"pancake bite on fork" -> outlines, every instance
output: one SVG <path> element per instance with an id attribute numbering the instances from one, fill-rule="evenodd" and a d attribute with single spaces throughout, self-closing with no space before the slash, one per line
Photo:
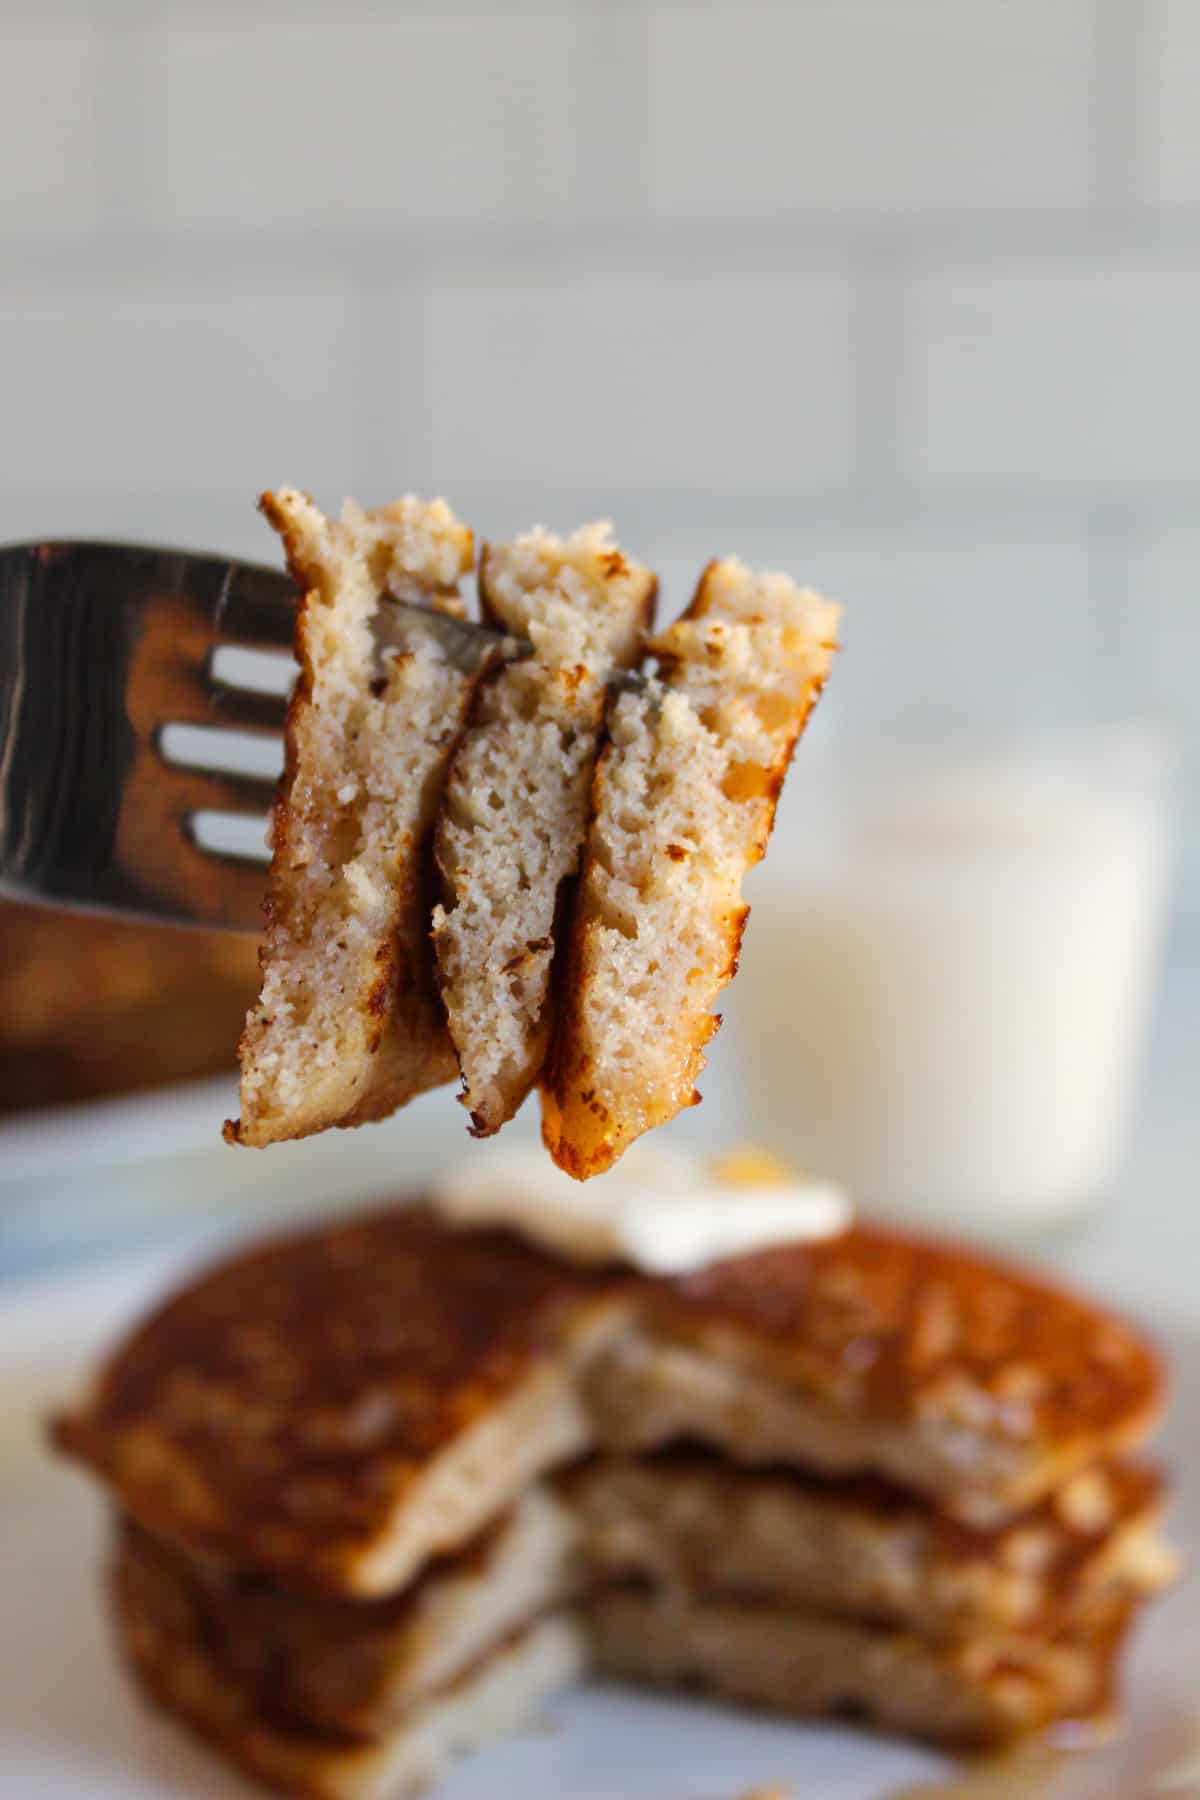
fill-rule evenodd
<path id="1" fill-rule="evenodd" d="M 589 793 L 610 676 L 638 664 L 655 601 L 656 577 L 618 550 L 606 525 L 592 525 L 563 540 L 540 530 L 484 549 L 480 567 L 480 597 L 487 622 L 529 641 L 532 654 L 501 666 L 480 685 L 470 722 L 451 763 L 436 834 L 442 898 L 433 915 L 433 938 L 443 999 L 463 1079 L 462 1101 L 470 1113 L 472 1134 L 489 1136 L 517 1111 L 541 1074 L 552 1025 L 551 973 L 568 899 L 566 885 L 577 869 L 588 816 Z"/>
<path id="2" fill-rule="evenodd" d="M 260 995 L 241 1036 L 241 1117 L 225 1129 L 230 1141 L 257 1146 L 384 1117 L 416 1094 L 454 1078 L 455 1060 L 434 986 L 427 942 L 429 901 L 424 863 L 445 773 L 478 677 L 463 670 L 437 635 L 414 628 L 403 609 L 389 609 L 388 600 L 462 614 L 457 583 L 473 562 L 473 537 L 444 503 L 404 499 L 370 513 L 349 502 L 335 523 L 295 489 L 264 495 L 261 508 L 282 537 L 299 594 L 294 646 L 300 670 L 287 718 L 285 769 L 272 821 L 272 854 Z"/>
<path id="3" fill-rule="evenodd" d="M 795 744 L 826 680 L 836 645 L 838 607 L 780 574 L 755 575 L 733 558 L 709 564 L 687 612 L 649 644 L 661 672 L 641 689 L 620 694 L 609 711 L 608 743 L 596 769 L 592 808 L 555 1040 L 542 1083 L 544 1140 L 556 1163 L 581 1180 L 609 1168 L 635 1139 L 698 1100 L 695 1081 L 704 1065 L 704 1048 L 720 1025 L 711 1005 L 734 975 L 748 909 L 740 896 L 743 877 L 765 852 L 779 793 Z"/>

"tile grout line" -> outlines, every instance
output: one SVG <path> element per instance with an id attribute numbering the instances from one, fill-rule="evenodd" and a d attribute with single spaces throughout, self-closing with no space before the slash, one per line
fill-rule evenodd
<path id="1" fill-rule="evenodd" d="M 312 268 L 315 254 L 349 259 L 399 274 L 415 256 L 454 277 L 497 268 L 540 274 L 551 268 L 629 265 L 631 269 L 695 274 L 697 279 L 726 274 L 731 257 L 747 279 L 838 269 L 851 260 L 864 263 L 932 259 L 962 271 L 1010 271 L 1017 258 L 1035 274 L 1098 254 L 1200 257 L 1200 210 L 1158 214 L 995 221 L 990 230 L 971 220 L 835 227 L 804 220 L 675 220 L 589 215 L 565 222 L 491 221 L 441 227 L 414 223 L 371 228 L 266 231 L 163 228 L 154 218 L 155 183 L 144 131 L 133 131 L 123 122 L 116 126 L 117 141 L 103 147 L 105 210 L 99 241 L 22 231 L 0 239 L 0 278 L 53 282 L 109 259 L 145 277 L 191 273 L 220 259 L 242 273 L 292 274 Z M 116 201 L 128 192 L 140 215 L 130 227 Z"/>

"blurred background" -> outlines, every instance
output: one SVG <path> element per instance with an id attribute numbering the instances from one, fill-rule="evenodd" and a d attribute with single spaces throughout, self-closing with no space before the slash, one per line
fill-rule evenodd
<path id="1" fill-rule="evenodd" d="M 779 864 L 804 840 L 805 796 L 861 751 L 943 731 L 1031 733 L 1053 725 L 1155 720 L 1173 734 L 1180 811 L 1171 941 L 1137 1139 L 1137 1191 L 1182 1193 L 1200 932 L 1200 714 L 1193 697 L 1200 643 L 1200 358 L 1200 9 L 1190 0 L 800 0 L 791 4 L 570 0 L 551 5 L 199 0 L 3 0 L 0 20 L 0 538 L 90 534 L 173 541 L 273 561 L 276 547 L 253 507 L 261 487 L 294 481 L 327 505 L 441 491 L 484 536 L 608 515 L 626 545 L 662 571 L 664 614 L 682 607 L 703 561 L 726 550 L 791 572 L 846 602 L 845 652 L 799 761 L 782 828 Z M 721 1097 L 686 1124 L 703 1136 L 730 1132 L 747 1039 L 737 987 L 706 1088 Z M 1190 1226 L 1162 1201 L 1163 1263 Z M 460 1117 L 442 1095 L 438 1115 L 456 1144 Z"/>

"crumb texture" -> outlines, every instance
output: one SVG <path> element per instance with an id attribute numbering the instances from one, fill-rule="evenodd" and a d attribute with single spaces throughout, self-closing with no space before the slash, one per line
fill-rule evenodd
<path id="1" fill-rule="evenodd" d="M 261 508 L 284 540 L 289 566 L 302 593 L 294 636 L 299 675 L 287 723 L 285 771 L 272 822 L 272 859 L 260 996 L 241 1039 L 241 1120 L 226 1133 L 242 1143 L 260 1145 L 383 1116 L 423 1089 L 452 1078 L 455 1064 L 431 978 L 422 864 L 448 760 L 465 717 L 474 683 L 430 632 L 405 632 L 403 612 L 387 613 L 385 596 L 461 614 L 457 582 L 473 561 L 472 537 L 443 503 L 406 498 L 371 513 L 349 502 L 335 523 L 295 489 L 264 495 Z"/>
<path id="2" fill-rule="evenodd" d="M 780 574 L 755 575 L 733 558 L 709 565 L 687 612 L 650 644 L 661 672 L 642 692 L 624 692 L 610 710 L 608 745 L 596 769 L 592 819 L 573 924 L 569 972 L 556 1042 L 543 1086 L 543 1133 L 555 1162 L 581 1179 L 610 1167 L 634 1139 L 693 1102 L 705 1046 L 719 1025 L 711 1004 L 734 974 L 746 909 L 741 898 L 741 879 L 764 852 L 779 790 L 796 741 L 827 675 L 836 643 L 838 608 Z"/>
<path id="3" fill-rule="evenodd" d="M 655 597 L 655 577 L 620 553 L 606 524 L 595 524 L 562 539 L 539 530 L 483 551 L 479 586 L 484 613 L 494 625 L 531 641 L 532 656 L 508 664 L 479 690 L 471 724 L 455 754 L 436 831 L 443 901 L 434 911 L 433 930 L 442 993 L 475 1135 L 489 1135 L 515 1113 L 541 1072 L 551 1025 L 550 980 L 563 885 L 577 870 L 586 826 L 589 789 L 609 674 L 637 663 Z"/>

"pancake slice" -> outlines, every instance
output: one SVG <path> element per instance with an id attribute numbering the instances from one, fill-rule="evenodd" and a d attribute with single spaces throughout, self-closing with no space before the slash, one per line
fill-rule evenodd
<path id="1" fill-rule="evenodd" d="M 1083 1472 L 1041 1505 L 990 1532 L 964 1528 L 905 1491 L 868 1479 L 819 1480 L 792 1470 L 749 1471 L 711 1453 L 685 1450 L 639 1459 L 609 1457 L 586 1463 L 562 1481 L 594 1580 L 637 1581 L 706 1598 L 718 1594 L 901 1627 L 939 1643 L 1013 1632 L 1029 1633 L 1111 1616 L 1162 1590 L 1174 1579 L 1177 1563 L 1158 1535 L 1164 1484 L 1153 1470 L 1119 1463 Z"/>
<path id="2" fill-rule="evenodd" d="M 582 1180 L 609 1168 L 635 1138 L 693 1104 L 705 1046 L 719 1026 L 711 1005 L 734 974 L 746 913 L 741 894 L 742 877 L 764 854 L 779 792 L 795 743 L 827 677 L 836 643 L 838 608 L 779 574 L 756 575 L 732 558 L 708 565 L 688 612 L 650 644 L 662 674 L 640 691 L 622 693 L 608 712 L 609 742 L 596 768 L 592 816 L 574 917 L 563 1004 L 543 1085 L 543 1137 L 558 1166 Z"/>
<path id="3" fill-rule="evenodd" d="M 656 577 L 621 554 L 607 525 L 597 523 L 562 539 L 538 530 L 507 544 L 485 547 L 480 566 L 481 601 L 489 623 L 532 642 L 532 656 L 506 664 L 480 687 L 470 724 L 455 753 L 437 826 L 436 849 L 444 901 L 433 914 L 433 937 L 441 988 L 474 1136 L 491 1135 L 516 1112 L 541 1072 L 551 1025 L 550 980 L 564 882 L 576 872 L 586 826 L 589 790 L 609 674 L 636 665 L 654 604 Z"/>
<path id="4" fill-rule="evenodd" d="M 383 1738 L 410 1715 L 414 1707 L 481 1662 L 493 1649 L 579 1593 L 583 1574 L 573 1517 L 548 1489 L 533 1487 L 504 1516 L 458 1552 L 436 1558 L 405 1588 L 384 1600 L 362 1601 L 305 1592 L 218 1559 L 192 1556 L 123 1519 L 119 1535 L 121 1553 L 151 1593 L 174 1597 L 168 1620 L 184 1605 L 204 1641 L 252 1698 L 256 1710 L 296 1720 L 314 1729 L 370 1738 Z"/>
<path id="5" fill-rule="evenodd" d="M 542 1702 L 571 1682 L 582 1667 L 583 1648 L 578 1628 L 567 1618 L 549 1615 L 510 1636 L 418 1703 L 380 1737 L 321 1730 L 268 1705 L 252 1683 L 225 1661 L 207 1633 L 187 1585 L 147 1562 L 136 1542 L 126 1541 L 118 1548 L 111 1578 L 112 1609 L 119 1642 L 134 1675 L 148 1696 L 249 1776 L 269 1788 L 321 1800 L 404 1800 L 437 1780 L 455 1758 L 532 1720 Z"/>
<path id="6" fill-rule="evenodd" d="M 301 595 L 294 639 L 299 672 L 285 731 L 285 770 L 275 808 L 261 990 L 241 1038 L 241 1119 L 225 1127 L 228 1140 L 256 1146 L 383 1117 L 414 1095 L 454 1077 L 455 1062 L 434 985 L 427 939 L 425 856 L 446 768 L 477 679 L 439 638 L 413 628 L 387 598 L 461 613 L 457 581 L 473 562 L 472 536 L 443 503 L 407 498 L 370 513 L 348 502 L 336 524 L 294 489 L 263 495 L 261 508 L 281 535 Z"/>
<path id="7" fill-rule="evenodd" d="M 1110 1706 L 1115 1665 L 1126 1621 L 1125 1615 L 1051 1638 L 1003 1636 L 939 1646 L 911 1633 L 795 1609 L 631 1588 L 601 1593 L 590 1607 L 587 1623 L 596 1665 L 607 1674 L 672 1686 L 685 1685 L 737 1703 L 797 1716 L 849 1718 L 950 1748 L 975 1749 L 999 1745 L 1057 1721 L 1098 1721 Z"/>
<path id="8" fill-rule="evenodd" d="M 1112 1459 L 1144 1440 L 1156 1421 L 1165 1389 L 1161 1364 L 1146 1337 L 1117 1316 L 1034 1276 L 972 1251 L 863 1226 L 822 1242 L 779 1247 L 719 1263 L 695 1275 L 648 1285 L 636 1321 L 604 1347 L 586 1374 L 596 1439 L 614 1448 L 645 1448 L 685 1437 L 718 1447 L 742 1463 L 785 1463 L 831 1475 L 871 1473 L 925 1496 L 966 1525 L 990 1528 L 1029 1508 L 1089 1465 Z"/>
<path id="9" fill-rule="evenodd" d="M 454 1232 L 421 1207 L 403 1206 L 319 1227 L 240 1253 L 170 1298 L 120 1346 L 78 1406 L 55 1421 L 56 1441 L 106 1481 L 126 1511 L 153 1533 L 311 1589 L 368 1598 L 395 1593 L 435 1555 L 460 1548 L 513 1502 L 532 1479 L 587 1449 L 591 1436 L 577 1372 L 624 1317 L 621 1277 L 579 1270 L 502 1233 Z"/>

